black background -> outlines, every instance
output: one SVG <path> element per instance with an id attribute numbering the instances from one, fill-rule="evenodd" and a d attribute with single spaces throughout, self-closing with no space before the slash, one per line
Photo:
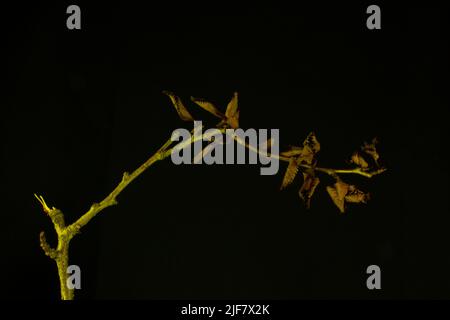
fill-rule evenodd
<path id="1" fill-rule="evenodd" d="M 21 4 L 3 7 L 4 92 L 1 103 L 2 188 L 1 221 L 1 297 L 8 298 L 58 299 L 59 293 L 56 265 L 39 249 L 38 233 L 43 229 L 54 244 L 53 229 L 32 193 L 42 194 L 50 205 L 62 209 L 69 223 L 79 217 L 91 204 L 104 198 L 120 180 L 123 171 L 134 170 L 168 139 L 175 128 L 192 126 L 181 121 L 162 90 L 171 90 L 187 101 L 190 95 L 207 98 L 224 107 L 235 90 L 239 92 L 242 128 L 280 128 L 281 145 L 298 144 L 314 129 L 322 146 L 318 164 L 343 168 L 350 154 L 364 142 L 377 135 L 381 157 L 389 171 L 371 180 L 347 176 L 347 180 L 374 194 L 370 204 L 350 207 L 347 213 L 341 216 L 324 190 L 333 181 L 324 176 L 308 212 L 297 195 L 300 180 L 287 190 L 278 192 L 285 166 L 282 162 L 277 176 L 259 176 L 259 166 L 175 166 L 168 160 L 155 164 L 119 196 L 119 205 L 101 212 L 71 243 L 71 263 L 82 267 L 82 290 L 76 292 L 77 299 L 230 298 L 288 299 L 307 298 L 449 298 L 448 207 L 447 107 L 443 100 L 448 72 L 448 39 L 443 32 L 446 11 L 434 4 L 382 4 L 382 30 L 366 29 L 366 4 L 325 3 L 291 6 L 227 4 L 146 4 L 129 2 L 93 4 L 81 2 L 82 30 L 67 30 L 65 9 L 72 3 L 55 1 L 42 5 Z M 382 269 L 382 290 L 369 291 L 366 287 L 366 268 L 375 263 Z M 216 121 L 187 102 L 193 114 L 213 126 Z"/>

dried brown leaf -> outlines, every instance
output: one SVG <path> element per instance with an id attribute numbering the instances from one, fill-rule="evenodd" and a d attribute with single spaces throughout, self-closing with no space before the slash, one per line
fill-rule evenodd
<path id="1" fill-rule="evenodd" d="M 231 128 L 235 129 L 239 128 L 239 120 L 238 99 L 238 93 L 234 92 L 232 99 L 230 101 L 227 106 L 225 114 L 228 123 L 231 127 Z"/>
<path id="2" fill-rule="evenodd" d="M 238 110 L 234 117 L 232 117 L 227 119 L 227 122 L 231 128 L 236 129 L 240 128 L 239 127 L 239 112 Z"/>
<path id="3" fill-rule="evenodd" d="M 377 165 L 378 166 L 379 155 L 376 149 L 376 144 L 378 143 L 377 138 L 373 138 L 371 143 L 369 143 L 365 142 L 363 146 L 361 148 L 362 151 L 368 154 L 372 157 L 374 161 Z"/>
<path id="4" fill-rule="evenodd" d="M 351 158 L 351 162 L 363 169 L 367 169 L 369 165 L 359 152 L 354 152 Z"/>
<path id="5" fill-rule="evenodd" d="M 194 119 L 190 113 L 189 113 L 179 97 L 169 91 L 163 91 L 162 93 L 168 96 L 171 100 L 180 118 L 184 121 L 194 121 Z"/>
<path id="6" fill-rule="evenodd" d="M 367 194 L 357 189 L 355 186 L 351 185 L 349 188 L 347 195 L 345 196 L 345 200 L 346 202 L 355 203 L 366 203 L 370 196 Z"/>
<path id="7" fill-rule="evenodd" d="M 314 162 L 315 156 L 320 150 L 320 144 L 317 139 L 314 133 L 315 132 L 311 132 L 304 141 L 302 151 L 300 157 L 300 163 L 305 163 L 309 165 L 310 165 Z"/>
<path id="8" fill-rule="evenodd" d="M 345 211 L 345 202 L 352 203 L 366 203 L 369 199 L 369 195 L 363 192 L 358 189 L 353 185 L 349 185 L 341 181 L 337 181 L 333 187 L 328 186 L 327 190 L 330 196 L 335 204 L 343 214 Z"/>
<path id="9" fill-rule="evenodd" d="M 319 178 L 307 173 L 303 173 L 304 180 L 302 185 L 299 191 L 299 195 L 302 200 L 303 200 L 305 204 L 308 209 L 310 208 L 310 202 L 316 188 L 320 182 Z"/>
<path id="10" fill-rule="evenodd" d="M 344 203 L 344 199 L 339 197 L 339 196 L 336 189 L 330 186 L 327 186 L 326 189 L 327 191 L 334 203 L 339 209 L 341 213 L 344 213 L 345 211 Z"/>
<path id="11" fill-rule="evenodd" d="M 191 100 L 205 110 L 209 112 L 215 116 L 222 119 L 224 119 L 227 117 L 221 112 L 220 112 L 214 104 L 206 100 L 199 98 L 191 97 Z"/>
<path id="12" fill-rule="evenodd" d="M 303 145 L 306 149 L 306 147 L 310 149 L 312 153 L 316 154 L 317 153 L 320 151 L 320 145 L 314 132 L 311 132 L 307 137 L 304 142 Z"/>
<path id="13" fill-rule="evenodd" d="M 238 111 L 238 93 L 236 92 L 234 92 L 233 96 L 229 103 L 228 104 L 226 109 L 225 116 L 228 118 L 235 116 Z"/>
<path id="14" fill-rule="evenodd" d="M 349 185 L 341 181 L 337 181 L 334 186 L 340 199 L 344 199 L 350 187 Z"/>
<path id="15" fill-rule="evenodd" d="M 291 158 L 289 161 L 289 163 L 285 174 L 280 189 L 281 190 L 285 188 L 290 184 L 292 183 L 294 179 L 298 172 L 298 166 L 299 166 L 296 159 L 295 158 Z"/>
<path id="16" fill-rule="evenodd" d="M 326 187 L 327 191 L 335 204 L 343 214 L 345 211 L 345 197 L 349 189 L 349 185 L 341 181 L 337 181 L 334 185 L 334 187 L 328 186 Z"/>

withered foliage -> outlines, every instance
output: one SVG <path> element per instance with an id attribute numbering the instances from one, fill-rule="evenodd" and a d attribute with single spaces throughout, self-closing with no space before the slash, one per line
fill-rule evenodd
<path id="1" fill-rule="evenodd" d="M 355 174 L 370 178 L 387 170 L 379 165 L 379 161 L 380 157 L 376 149 L 377 139 L 375 138 L 369 143 L 365 142 L 358 152 L 357 150 L 351 155 L 349 163 L 354 167 L 345 169 L 337 169 L 317 167 L 317 155 L 322 148 L 314 132 L 310 132 L 301 145 L 302 146 L 290 146 L 287 150 L 283 151 L 278 155 L 270 154 L 288 163 L 280 188 L 281 191 L 291 185 L 301 171 L 302 182 L 299 192 L 299 196 L 302 200 L 308 209 L 311 205 L 311 200 L 321 180 L 316 174 L 323 173 L 328 175 L 335 179 L 334 185 L 325 187 L 333 203 L 337 206 L 341 213 L 344 213 L 346 209 L 346 203 L 366 203 L 369 199 L 369 194 L 360 190 L 354 185 L 344 182 L 339 175 L 344 174 Z M 204 99 L 191 97 L 191 101 L 221 120 L 216 127 L 220 129 L 230 128 L 235 129 L 239 128 L 238 94 L 236 91 L 233 95 L 224 112 L 220 111 L 214 104 Z M 194 120 L 181 101 L 179 97 L 168 91 L 163 92 L 169 96 L 177 112 L 182 120 L 187 121 L 192 121 Z M 260 146 L 260 151 L 269 152 L 272 141 L 269 139 L 266 143 Z M 205 147 L 203 151 L 196 158 L 209 153 L 212 149 L 210 144 Z"/>

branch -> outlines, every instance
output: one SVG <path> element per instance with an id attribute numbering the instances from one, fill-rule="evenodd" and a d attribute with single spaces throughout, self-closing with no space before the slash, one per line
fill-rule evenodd
<path id="1" fill-rule="evenodd" d="M 171 155 L 175 147 L 169 148 L 173 142 L 171 138 L 149 158 L 144 163 L 131 173 L 124 172 L 120 182 L 101 202 L 92 204 L 88 211 L 83 214 L 80 218 L 70 225 L 66 226 L 63 213 L 62 211 L 53 207 L 49 207 L 42 196 L 35 196 L 41 205 L 44 212 L 50 217 L 58 238 L 58 243 L 56 248 L 51 248 L 46 239 L 44 231 L 40 233 L 40 245 L 46 255 L 55 261 L 57 265 L 60 282 L 61 296 L 63 300 L 72 300 L 74 295 L 73 289 L 69 289 L 67 285 L 67 272 L 69 256 L 68 250 L 71 239 L 92 219 L 104 209 L 117 204 L 117 198 L 127 186 L 157 161 L 162 160 Z M 338 174 L 355 174 L 370 178 L 387 170 L 382 168 L 370 172 L 367 168 L 341 169 L 326 168 L 316 167 L 312 161 L 302 164 L 298 161 L 294 169 L 296 175 L 298 167 L 305 169 L 304 171 L 310 173 L 315 171 L 325 173 L 339 180 Z M 237 94 L 235 94 L 232 101 L 227 108 L 225 126 L 218 129 L 221 133 L 229 135 L 226 130 L 228 125 L 237 130 L 238 125 Z M 264 154 L 257 148 L 247 143 L 238 136 L 234 135 L 232 137 L 237 143 L 258 154 L 267 157 L 291 163 L 296 155 L 289 156 L 276 154 Z M 183 148 L 199 140 L 203 141 L 208 140 L 218 132 L 216 131 L 209 134 L 195 135 L 189 140 L 177 145 L 176 148 Z M 193 120 L 193 119 L 182 104 L 178 103 L 179 101 L 175 99 L 177 112 L 186 119 Z M 315 178 L 310 180 L 309 193 L 308 199 L 317 185 L 318 179 Z M 373 145 L 366 144 L 364 147 L 367 153 L 371 152 L 378 157 Z M 356 202 L 358 194 L 352 189 L 351 193 L 346 200 Z M 202 104 L 209 111 L 216 109 L 208 105 L 208 108 Z M 304 196 L 302 193 L 303 185 L 300 192 L 302 199 Z M 374 161 L 378 164 L 376 157 Z M 220 124 L 223 125 L 223 118 Z"/>
<path id="2" fill-rule="evenodd" d="M 348 169 L 343 169 L 325 168 L 313 166 L 312 165 L 302 164 L 300 167 L 311 170 L 322 172 L 334 177 L 338 174 L 354 174 L 363 176 L 369 178 L 382 173 L 386 171 L 386 168 L 380 168 L 376 170 L 372 171 L 365 171 L 360 168 Z M 281 160 L 279 161 L 289 162 L 292 157 L 282 156 L 278 154 L 270 154 L 263 153 L 257 148 L 249 144 L 242 139 L 237 135 L 232 136 L 236 142 L 250 150 L 262 156 L 266 157 Z M 220 129 L 221 133 L 226 133 L 226 129 Z M 172 149 L 168 150 L 171 151 Z"/>
<path id="3" fill-rule="evenodd" d="M 50 217 L 56 232 L 58 239 L 58 244 L 56 249 L 51 248 L 46 239 L 44 231 L 40 233 L 40 244 L 45 254 L 55 261 L 57 265 L 60 282 L 61 296 L 63 300 L 73 300 L 73 289 L 67 288 L 67 282 L 68 252 L 69 244 L 71 240 L 80 230 L 84 226 L 94 217 L 105 208 L 117 204 L 117 196 L 135 179 L 156 161 L 164 159 L 164 153 L 168 147 L 173 143 L 170 138 L 160 149 L 138 168 L 130 174 L 124 173 L 121 181 L 110 194 L 99 203 L 94 203 L 87 212 L 80 217 L 77 221 L 68 226 L 65 225 L 64 216 L 62 212 L 54 207 L 50 208 L 47 204 L 42 196 L 34 195 L 42 206 L 44 212 Z"/>
<path id="4" fill-rule="evenodd" d="M 364 171 L 360 169 L 362 168 L 346 169 L 338 169 L 322 168 L 318 167 L 314 170 L 324 172 L 331 175 L 336 174 L 354 174 L 363 176 L 369 178 L 371 178 L 384 172 L 388 170 L 385 168 L 380 168 L 376 170 L 372 171 Z"/>
<path id="5" fill-rule="evenodd" d="M 46 203 L 43 197 L 35 195 L 35 196 L 42 206 L 44 212 L 50 217 L 58 237 L 58 244 L 56 249 L 51 248 L 46 239 L 44 231 L 40 232 L 40 245 L 46 255 L 55 261 L 57 265 L 60 282 L 61 299 L 66 300 L 73 300 L 73 289 L 68 289 L 67 282 L 68 252 L 69 244 L 71 239 L 75 233 L 73 232 L 71 228 L 65 226 L 64 216 L 62 212 L 54 207 L 50 208 Z"/>
<path id="6" fill-rule="evenodd" d="M 128 185 L 145 171 L 149 167 L 157 161 L 165 158 L 165 151 L 172 143 L 170 138 L 160 149 L 138 168 L 130 174 L 128 172 L 124 172 L 121 181 L 110 194 L 99 203 L 94 203 L 87 212 L 80 217 L 77 221 L 70 226 L 75 230 L 79 230 L 89 222 L 93 218 L 100 212 L 104 209 L 111 206 L 118 204 L 116 199 L 120 194 Z"/>
<path id="7" fill-rule="evenodd" d="M 118 204 L 116 199 L 125 188 L 135 179 L 139 176 L 149 167 L 157 161 L 165 159 L 170 153 L 173 148 L 167 150 L 173 142 L 170 138 L 161 148 L 139 167 L 130 174 L 124 171 L 121 182 L 114 188 L 114 190 L 99 203 L 94 203 L 87 212 L 80 217 L 77 221 L 68 226 L 65 225 L 64 216 L 61 210 L 54 207 L 50 208 L 46 203 L 43 197 L 35 194 L 36 198 L 42 206 L 44 212 L 50 217 L 58 237 L 58 244 L 57 249 L 51 248 L 47 241 L 43 230 L 40 234 L 40 244 L 45 254 L 55 261 L 57 265 L 60 282 L 61 296 L 63 300 L 73 300 L 73 289 L 67 288 L 67 282 L 68 252 L 69 244 L 71 240 L 80 230 L 84 226 L 99 213 L 106 208 Z M 188 143 L 193 143 L 209 136 L 203 135 L 198 137 L 193 137 Z"/>

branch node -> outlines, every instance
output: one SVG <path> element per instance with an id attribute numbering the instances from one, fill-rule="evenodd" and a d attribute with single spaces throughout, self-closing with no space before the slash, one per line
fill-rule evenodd
<path id="1" fill-rule="evenodd" d="M 98 206 L 99 207 L 100 204 L 98 203 L 94 203 L 91 205 L 91 209 L 95 210 Z"/>
<path id="2" fill-rule="evenodd" d="M 76 234 L 80 233 L 81 226 L 79 224 L 75 223 L 74 223 L 66 228 L 67 232 L 68 235 L 70 239 L 74 237 Z"/>
<path id="3" fill-rule="evenodd" d="M 123 182 L 128 180 L 130 175 L 129 174 L 128 172 L 124 172 L 123 174 L 122 181 Z"/>
<path id="4" fill-rule="evenodd" d="M 164 159 L 165 157 L 165 150 L 162 150 L 158 152 L 156 157 L 159 161 Z"/>

